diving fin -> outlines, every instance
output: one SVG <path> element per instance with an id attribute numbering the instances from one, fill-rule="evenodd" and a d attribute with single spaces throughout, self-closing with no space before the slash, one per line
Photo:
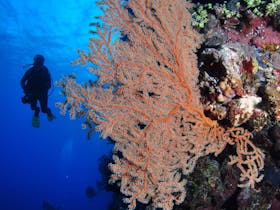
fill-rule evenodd
<path id="1" fill-rule="evenodd" d="M 39 117 L 33 116 L 32 119 L 32 127 L 37 128 L 41 127 L 40 126 L 40 122 Z"/>
<path id="2" fill-rule="evenodd" d="M 51 114 L 47 116 L 48 121 L 52 122 L 50 121 L 52 121 L 56 118 L 55 115 Z"/>

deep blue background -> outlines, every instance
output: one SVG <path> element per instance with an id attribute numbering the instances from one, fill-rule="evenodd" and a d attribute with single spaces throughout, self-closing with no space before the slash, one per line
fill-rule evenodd
<path id="1" fill-rule="evenodd" d="M 80 81 L 93 78 L 85 69 L 79 66 L 72 66 L 70 62 L 78 58 L 77 48 L 86 49 L 90 32 L 89 24 L 100 12 L 92 0 L 0 0 L 0 65 L 1 69 L 0 84 L 0 204 L 0 210 L 37 210 L 42 209 L 42 203 L 45 199 L 56 207 L 60 206 L 62 210 L 74 210 L 107 209 L 111 197 L 110 193 L 102 191 L 94 198 L 88 199 L 85 194 L 85 190 L 88 185 L 96 187 L 96 181 L 100 180 L 97 160 L 104 154 L 110 152 L 111 146 L 107 144 L 106 140 L 100 140 L 98 134 L 94 134 L 89 142 L 86 138 L 86 131 L 81 129 L 81 120 L 71 121 L 69 117 L 60 115 L 58 109 L 54 107 L 55 102 L 63 100 L 59 94 L 59 90 L 56 86 L 49 100 L 49 106 L 58 118 L 52 122 L 48 122 L 45 115 L 40 115 L 41 125 L 39 129 L 31 128 L 32 112 L 28 105 L 23 105 L 20 100 L 23 95 L 20 85 L 20 79 L 26 70 L 22 66 L 33 62 L 33 56 L 38 53 L 45 55 L 45 63 L 52 75 L 54 81 L 59 80 L 63 74 L 75 73 Z"/>

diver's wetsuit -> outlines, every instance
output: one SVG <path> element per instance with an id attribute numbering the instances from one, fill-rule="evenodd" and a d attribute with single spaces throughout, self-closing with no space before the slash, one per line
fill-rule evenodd
<path id="1" fill-rule="evenodd" d="M 37 99 L 40 103 L 41 111 L 49 116 L 53 115 L 47 105 L 48 103 L 48 90 L 50 89 L 51 85 L 51 78 L 50 74 L 48 70 L 44 65 L 40 66 L 35 65 L 28 70 L 27 70 L 21 80 L 21 87 L 23 88 L 24 92 L 28 98 L 28 103 L 30 103 L 31 107 L 31 109 L 35 111 L 34 116 L 38 117 L 39 115 L 40 109 L 37 105 Z"/>

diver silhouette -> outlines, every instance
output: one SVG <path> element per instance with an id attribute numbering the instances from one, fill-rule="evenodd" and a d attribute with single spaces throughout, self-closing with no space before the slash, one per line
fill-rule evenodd
<path id="1" fill-rule="evenodd" d="M 41 55 L 35 55 L 34 59 L 33 66 L 26 71 L 21 80 L 21 86 L 25 94 L 22 98 L 22 103 L 26 104 L 30 104 L 31 109 L 34 110 L 34 114 L 32 118 L 32 126 L 36 128 L 40 127 L 39 113 L 41 108 L 42 112 L 47 114 L 48 121 L 52 121 L 55 117 L 52 113 L 50 108 L 48 108 L 48 92 L 51 87 L 51 77 L 50 73 L 48 69 L 44 64 L 44 57 Z M 39 100 L 40 108 L 36 105 Z"/>

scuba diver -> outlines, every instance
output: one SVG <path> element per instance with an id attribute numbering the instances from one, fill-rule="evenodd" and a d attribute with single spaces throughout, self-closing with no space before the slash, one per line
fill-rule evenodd
<path id="1" fill-rule="evenodd" d="M 31 109 L 34 110 L 34 114 L 32 118 L 32 126 L 36 128 L 40 127 L 39 113 L 41 108 L 42 112 L 47 114 L 48 121 L 52 121 L 55 117 L 52 113 L 50 108 L 48 108 L 48 91 L 51 87 L 51 76 L 46 66 L 44 66 L 44 57 L 41 55 L 35 55 L 34 59 L 33 66 L 26 71 L 21 80 L 21 86 L 24 92 L 25 96 L 22 97 L 22 103 L 26 104 L 26 103 L 30 104 Z M 40 103 L 40 108 L 37 105 L 37 100 Z"/>

